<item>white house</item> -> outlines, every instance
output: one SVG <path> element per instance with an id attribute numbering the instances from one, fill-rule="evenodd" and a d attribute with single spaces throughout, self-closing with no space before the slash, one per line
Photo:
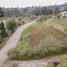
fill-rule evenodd
<path id="1" fill-rule="evenodd" d="M 67 12 L 65 11 L 60 13 L 59 12 L 60 18 L 67 18 Z"/>

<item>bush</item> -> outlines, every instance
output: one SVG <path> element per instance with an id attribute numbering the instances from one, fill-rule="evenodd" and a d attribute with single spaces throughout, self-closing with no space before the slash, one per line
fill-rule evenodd
<path id="1" fill-rule="evenodd" d="M 14 32 L 17 27 L 17 23 L 15 19 L 11 19 L 7 21 L 6 26 L 7 30 L 11 32 Z"/>

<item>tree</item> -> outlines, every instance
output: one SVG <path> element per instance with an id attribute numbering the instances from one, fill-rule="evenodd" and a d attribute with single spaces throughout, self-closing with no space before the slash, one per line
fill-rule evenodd
<path id="1" fill-rule="evenodd" d="M 31 13 L 34 15 L 39 16 L 37 15 L 41 15 L 41 8 L 39 7 L 35 7 Z"/>
<path id="2" fill-rule="evenodd" d="M 48 10 L 47 7 L 42 7 L 42 11 L 41 14 L 43 15 L 47 15 L 48 14 Z"/>
<path id="3" fill-rule="evenodd" d="M 2 8 L 0 6 L 0 18 L 3 17 L 4 17 L 4 13 Z"/>
<path id="4" fill-rule="evenodd" d="M 7 34 L 6 30 L 4 26 L 4 23 L 2 21 L 0 24 L 0 29 L 2 37 L 5 36 L 7 36 Z"/>
<path id="5" fill-rule="evenodd" d="M 7 30 L 11 32 L 12 34 L 14 32 L 17 27 L 17 23 L 15 19 L 11 19 L 7 21 L 6 26 Z"/>
<path id="6" fill-rule="evenodd" d="M 50 15 L 54 13 L 52 9 L 48 9 L 48 14 Z"/>
<path id="7" fill-rule="evenodd" d="M 58 14 L 60 12 L 60 8 L 58 7 L 56 7 L 55 10 L 55 14 Z"/>

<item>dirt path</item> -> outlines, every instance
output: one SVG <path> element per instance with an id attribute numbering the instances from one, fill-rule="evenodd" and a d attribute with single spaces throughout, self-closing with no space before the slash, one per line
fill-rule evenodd
<path id="1" fill-rule="evenodd" d="M 29 23 L 27 24 L 23 25 L 25 26 L 20 26 L 16 31 L 9 39 L 6 44 L 2 49 L 0 52 L 0 67 L 2 67 L 2 66 L 8 59 L 7 53 L 8 51 L 16 46 L 20 38 L 20 36 L 24 29 L 28 27 L 28 26 L 32 24 L 33 23 Z"/>

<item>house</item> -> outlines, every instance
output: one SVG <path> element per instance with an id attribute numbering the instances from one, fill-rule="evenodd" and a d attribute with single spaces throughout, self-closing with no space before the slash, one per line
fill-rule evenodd
<path id="1" fill-rule="evenodd" d="M 27 21 L 25 20 L 21 20 L 20 23 L 20 25 L 23 25 L 27 23 Z"/>
<path id="2" fill-rule="evenodd" d="M 30 22 L 30 20 L 26 19 L 22 20 L 20 20 L 20 25 L 23 25 Z"/>
<path id="3" fill-rule="evenodd" d="M 67 12 L 65 11 L 60 13 L 59 12 L 60 18 L 67 18 Z"/>

